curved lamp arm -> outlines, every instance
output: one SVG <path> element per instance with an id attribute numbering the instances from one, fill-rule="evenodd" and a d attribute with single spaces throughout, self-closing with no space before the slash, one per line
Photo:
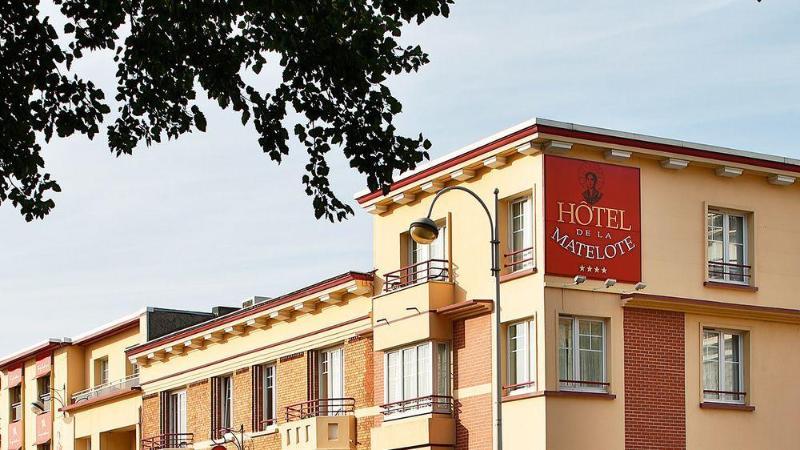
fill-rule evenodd
<path id="1" fill-rule="evenodd" d="M 485 202 L 473 191 L 463 186 L 450 186 L 444 188 L 437 192 L 431 202 L 427 216 L 429 220 L 432 214 L 433 208 L 436 202 L 441 195 L 449 191 L 454 190 L 462 191 L 472 196 L 481 206 L 485 212 L 489 221 L 490 229 L 490 242 L 492 245 L 492 260 L 491 269 L 493 274 L 497 274 L 499 271 L 498 251 L 495 247 L 499 245 L 499 238 L 497 234 L 497 230 L 496 217 L 494 220 Z M 493 192 L 495 196 L 495 203 L 497 203 L 497 197 L 499 193 L 499 189 L 495 188 Z"/>

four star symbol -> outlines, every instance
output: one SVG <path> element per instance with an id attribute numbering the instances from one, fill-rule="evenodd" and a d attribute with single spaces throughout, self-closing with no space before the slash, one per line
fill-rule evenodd
<path id="1" fill-rule="evenodd" d="M 580 267 L 579 265 L 579 271 L 582 272 L 590 273 L 595 272 L 593 273 L 598 273 L 602 272 L 604 275 L 608 271 L 606 267 L 581 265 Z"/>

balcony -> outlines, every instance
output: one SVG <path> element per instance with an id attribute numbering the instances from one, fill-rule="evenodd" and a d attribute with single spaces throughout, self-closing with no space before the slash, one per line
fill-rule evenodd
<path id="1" fill-rule="evenodd" d="M 355 449 L 356 443 L 356 419 L 354 415 L 355 403 L 354 398 L 332 398 L 312 400 L 292 405 L 286 407 L 286 422 L 279 425 L 279 430 L 283 449 L 302 450 L 314 450 L 318 449 L 335 450 L 348 450 Z"/>
<path id="2" fill-rule="evenodd" d="M 125 378 L 107 383 L 75 393 L 72 397 L 72 404 L 75 404 L 95 399 L 108 397 L 118 393 L 127 392 L 139 387 L 139 380 L 138 373 Z"/>
<path id="3" fill-rule="evenodd" d="M 381 412 L 387 420 L 404 417 L 426 414 L 441 414 L 452 415 L 453 409 L 453 400 L 452 396 L 432 395 L 393 402 L 381 405 Z"/>
<path id="4" fill-rule="evenodd" d="M 436 313 L 437 309 L 452 305 L 454 300 L 454 284 L 449 280 L 449 263 L 444 260 L 431 260 L 411 266 L 425 269 L 407 272 L 405 268 L 385 275 L 384 293 L 374 298 L 373 306 L 374 334 L 374 350 L 379 351 L 423 340 L 450 340 L 452 331 L 449 319 L 440 314 Z M 446 263 L 448 267 L 440 267 Z"/>
<path id="5" fill-rule="evenodd" d="M 450 281 L 450 265 L 448 260 L 440 259 L 431 259 L 403 267 L 397 270 L 384 274 L 384 292 L 390 292 L 410 286 L 431 281 Z"/>
<path id="6" fill-rule="evenodd" d="M 189 448 L 193 447 L 193 433 L 168 433 L 142 439 L 141 444 L 142 450 L 155 450 L 170 449 Z"/>

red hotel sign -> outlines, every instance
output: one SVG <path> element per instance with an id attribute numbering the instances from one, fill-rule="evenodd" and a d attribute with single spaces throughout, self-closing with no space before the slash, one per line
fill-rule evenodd
<path id="1" fill-rule="evenodd" d="M 43 413 L 36 416 L 36 444 L 39 445 L 46 443 L 51 439 L 52 429 L 52 415 L 51 411 L 46 413 Z"/>
<path id="2" fill-rule="evenodd" d="M 22 380 L 23 372 L 22 366 L 19 366 L 12 369 L 9 369 L 7 373 L 7 380 L 8 388 L 16 387 L 17 385 L 21 384 Z"/>
<path id="3" fill-rule="evenodd" d="M 47 375 L 51 372 L 52 360 L 50 353 L 46 353 L 37 356 L 35 367 L 36 374 L 34 375 L 38 378 Z"/>
<path id="4" fill-rule="evenodd" d="M 639 169 L 608 164 L 546 155 L 545 160 L 545 223 L 546 229 L 545 264 L 547 274 L 572 277 L 576 275 L 583 275 L 591 279 L 605 279 L 612 278 L 622 282 L 641 282 L 640 182 Z"/>
<path id="5" fill-rule="evenodd" d="M 16 450 L 22 447 L 22 421 L 17 421 L 9 424 L 8 433 L 8 450 Z"/>

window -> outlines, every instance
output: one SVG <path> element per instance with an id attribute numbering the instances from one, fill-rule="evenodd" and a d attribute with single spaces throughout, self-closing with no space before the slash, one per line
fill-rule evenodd
<path id="1" fill-rule="evenodd" d="M 535 326 L 533 320 L 514 323 L 508 326 L 507 333 L 507 349 L 508 353 L 507 362 L 507 380 L 508 386 L 506 386 L 508 394 L 514 393 L 518 393 L 535 389 L 536 364 L 535 357 Z"/>
<path id="2" fill-rule="evenodd" d="M 449 346 L 445 343 L 437 343 L 427 342 L 412 346 L 387 352 L 385 356 L 385 383 L 386 389 L 384 411 L 385 415 L 411 412 L 415 414 L 430 412 L 450 414 L 453 400 L 449 397 L 450 387 Z"/>
<path id="3" fill-rule="evenodd" d="M 107 384 L 109 380 L 109 366 L 107 356 L 102 358 L 96 359 L 94 363 L 95 367 L 95 386 L 99 386 Z"/>
<path id="4" fill-rule="evenodd" d="M 277 424 L 276 401 L 276 366 L 272 364 L 253 366 L 253 415 L 254 419 L 253 426 L 253 430 L 264 431 L 268 426 Z"/>
<path id="5" fill-rule="evenodd" d="M 408 235 L 408 241 L 409 255 L 408 282 L 411 283 L 418 281 L 423 282 L 430 279 L 439 280 L 445 280 L 449 277 L 447 275 L 448 265 L 445 252 L 446 228 L 445 226 L 439 228 L 439 235 L 431 244 L 418 244 Z"/>
<path id="6" fill-rule="evenodd" d="M 180 390 L 169 393 L 168 418 L 168 433 L 173 434 L 176 440 L 183 440 L 184 438 L 183 434 L 187 433 L 187 415 L 186 390 Z"/>
<path id="7" fill-rule="evenodd" d="M 42 412 L 49 412 L 51 409 L 51 399 L 50 380 L 50 376 L 46 375 L 41 377 L 37 379 L 37 395 L 39 403 L 42 407 Z"/>
<path id="8" fill-rule="evenodd" d="M 530 268 L 533 266 L 531 199 L 527 197 L 523 197 L 512 201 L 509 206 L 509 246 L 510 250 L 507 256 L 506 266 L 510 267 L 512 272 Z"/>
<path id="9" fill-rule="evenodd" d="M 18 385 L 12 388 L 9 388 L 10 410 L 10 421 L 13 422 L 18 421 L 22 419 L 22 396 L 21 387 L 22 386 Z"/>
<path id="10" fill-rule="evenodd" d="M 324 415 L 337 415 L 344 414 L 345 403 L 344 398 L 343 355 L 342 347 L 319 351 L 318 376 L 319 383 L 318 390 L 319 399 L 326 399 L 326 401 L 320 404 L 321 413 Z"/>
<path id="11" fill-rule="evenodd" d="M 702 360 L 703 364 L 703 386 L 704 400 L 738 403 L 744 403 L 745 397 L 744 387 L 743 354 L 743 337 L 741 333 L 731 331 L 712 329 L 704 329 L 703 336 Z"/>
<path id="12" fill-rule="evenodd" d="M 233 419 L 232 421 L 233 409 L 232 394 L 233 390 L 232 379 L 230 375 L 216 377 L 212 379 L 212 437 L 221 437 L 228 429 L 232 428 Z"/>
<path id="13" fill-rule="evenodd" d="M 605 352 L 605 323 L 603 319 L 562 316 L 559 319 L 559 372 L 561 388 L 570 390 L 607 391 L 608 385 L 606 381 Z"/>
<path id="14" fill-rule="evenodd" d="M 728 212 L 709 208 L 707 220 L 708 275 L 711 280 L 743 284 L 749 284 L 750 278 L 750 267 L 748 263 L 749 252 L 747 218 L 745 214 Z"/>

